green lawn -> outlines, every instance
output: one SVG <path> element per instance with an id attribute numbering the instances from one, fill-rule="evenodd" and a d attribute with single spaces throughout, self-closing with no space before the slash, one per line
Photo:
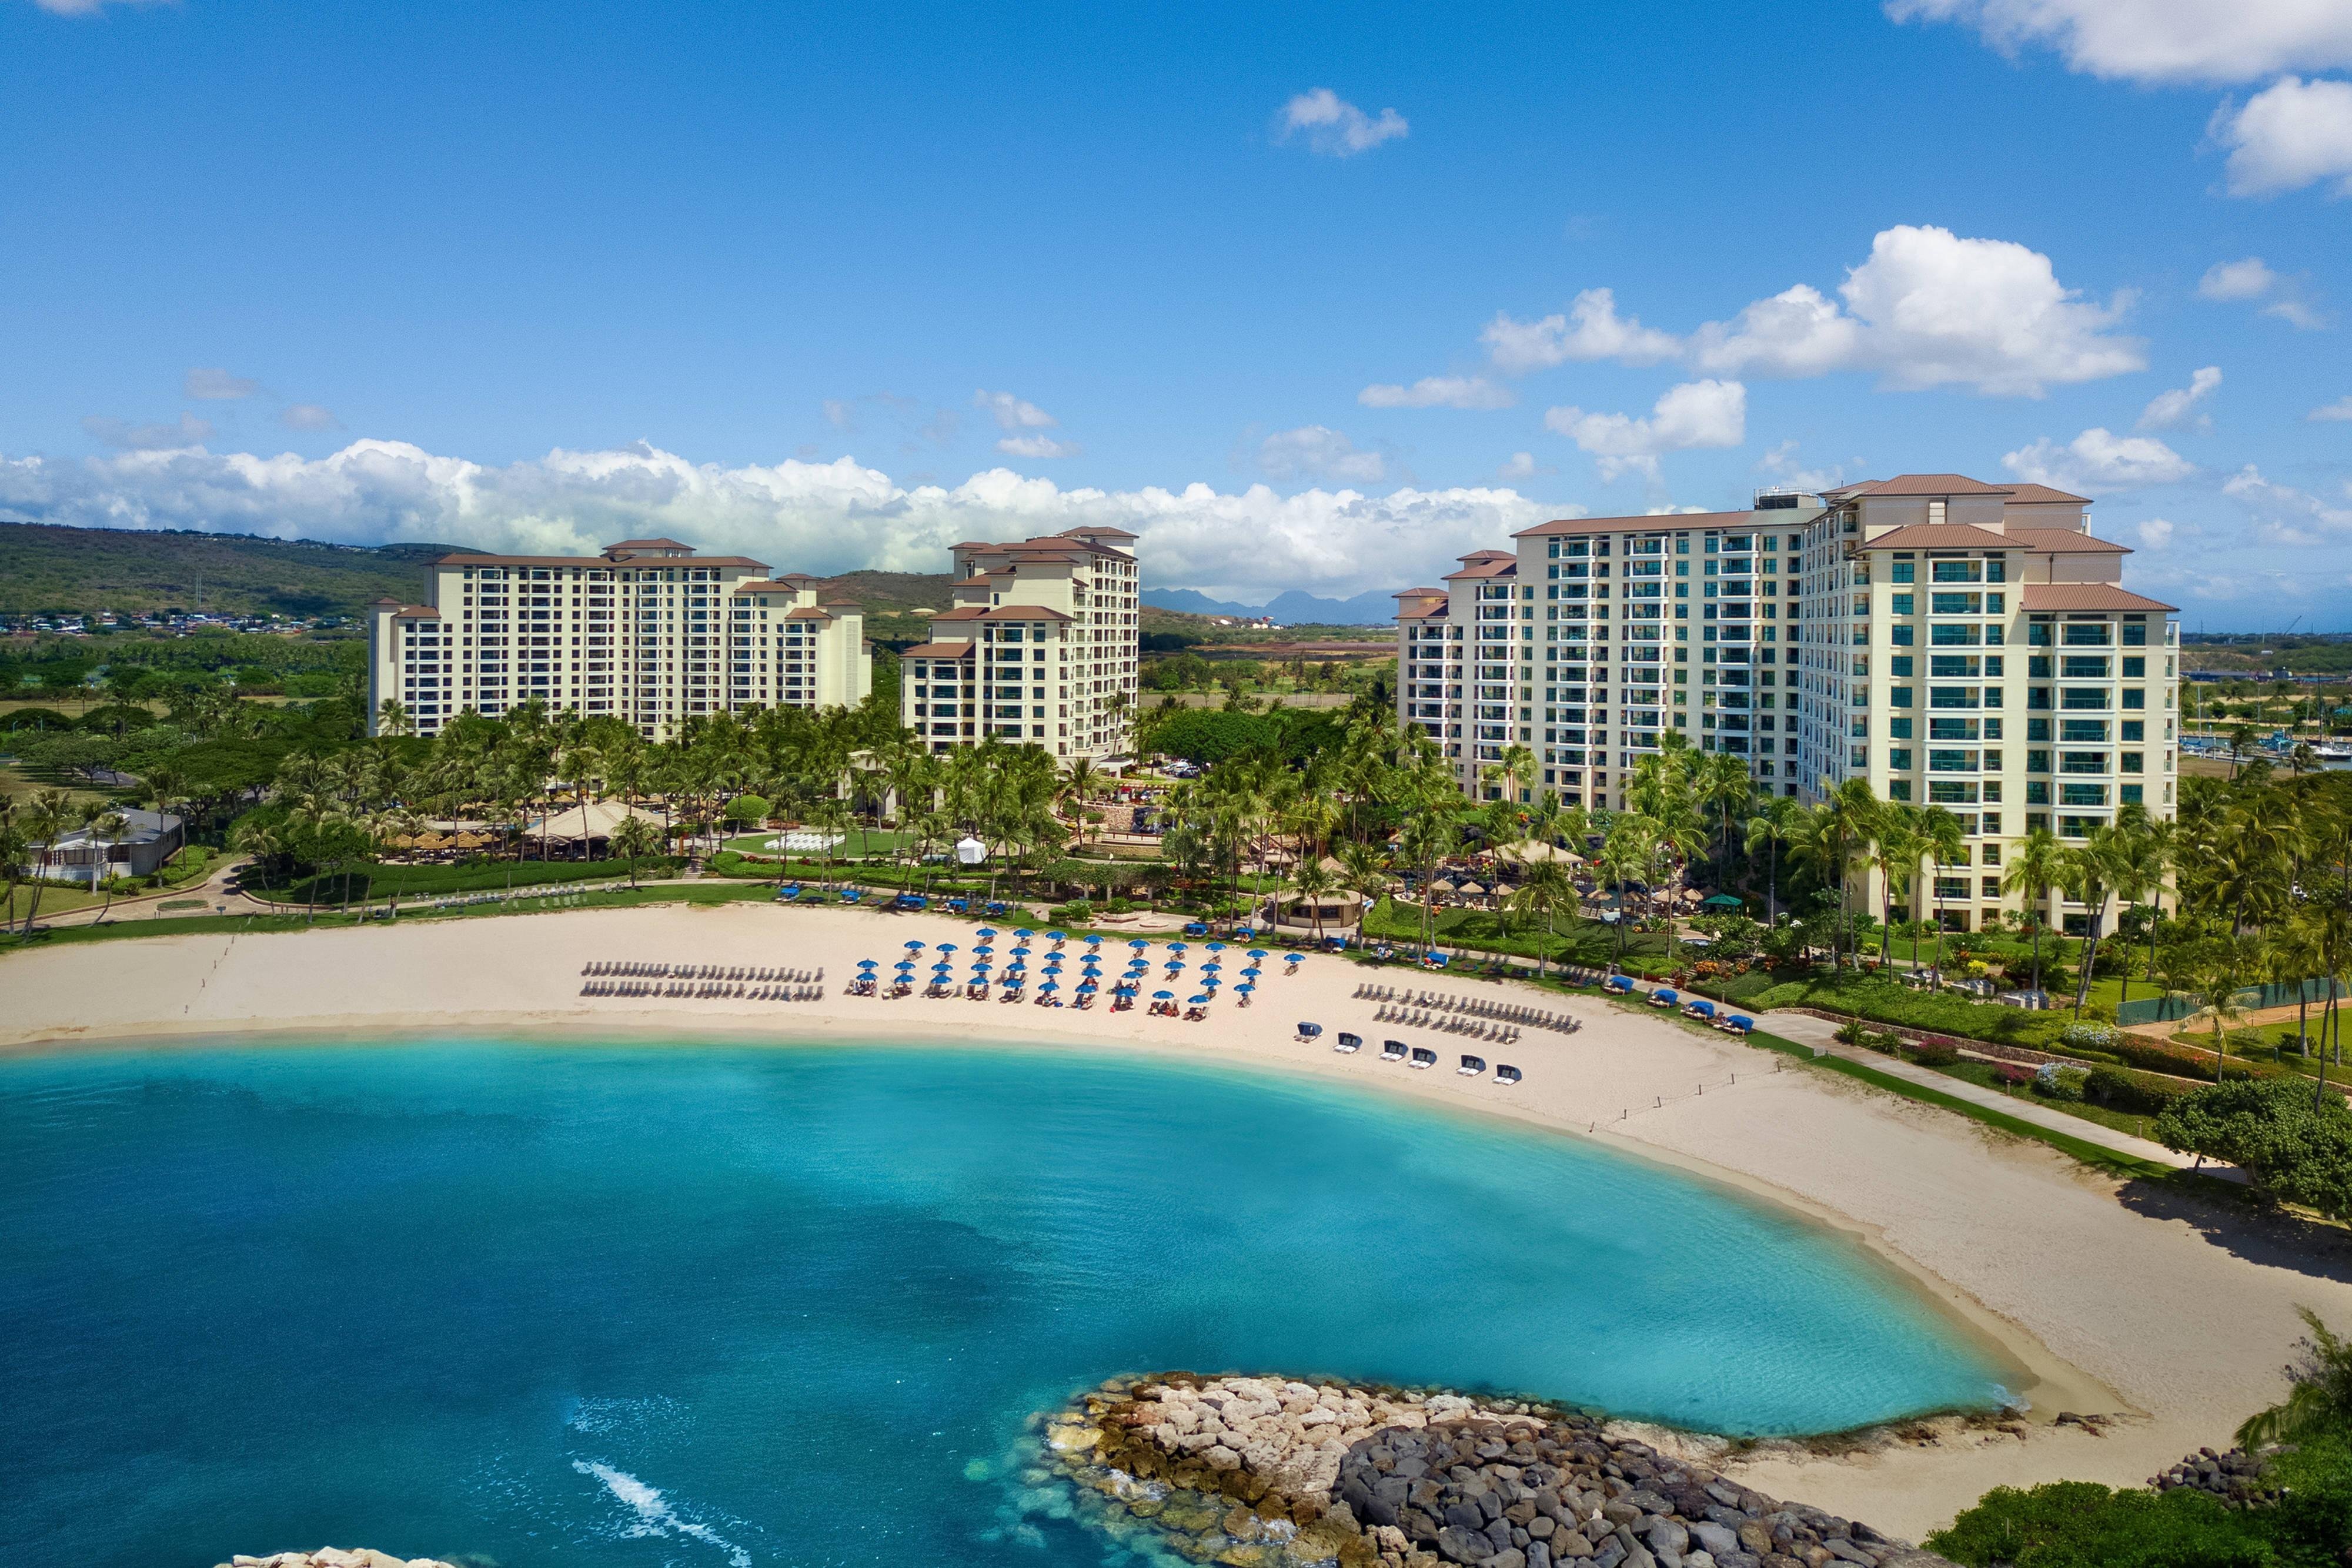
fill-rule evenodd
<path id="1" fill-rule="evenodd" d="M 496 862 L 438 866 L 404 866 L 367 863 L 352 867 L 348 889 L 351 903 L 365 903 L 397 896 L 404 900 L 577 882 L 626 879 L 630 873 L 627 861 L 585 862 Z M 324 873 L 268 887 L 266 896 L 279 904 L 337 903 L 345 898 L 345 880 L 340 873 Z M 635 862 L 637 878 L 662 877 L 684 863 L 676 857 L 646 857 Z M 263 892 L 257 880 L 253 890 Z"/>
<path id="2" fill-rule="evenodd" d="M 1562 919 L 1557 937 L 1548 936 L 1541 924 L 1513 916 L 1507 934 L 1503 915 L 1464 909 L 1441 909 L 1434 923 L 1435 939 L 1441 946 L 1504 954 L 1595 967 L 1606 967 L 1617 954 L 1617 933 L 1612 925 L 1574 916 Z M 1402 943 L 1419 943 L 1422 932 L 1420 908 L 1383 897 L 1364 922 L 1367 934 Z M 1663 935 L 1628 935 L 1624 942 L 1623 959 L 1629 966 L 1644 957 L 1664 957 L 1666 941 Z"/>
<path id="3" fill-rule="evenodd" d="M 845 841 L 833 852 L 836 862 L 853 861 L 867 855 L 892 855 L 909 849 L 915 841 L 913 834 L 894 830 L 854 827 L 845 830 Z M 784 836 L 783 831 L 766 830 L 729 838 L 723 847 L 740 854 L 755 854 L 774 857 L 779 852 L 766 848 L 769 841 Z M 794 859 L 806 859 L 821 864 L 824 857 L 795 851 Z"/>
<path id="4" fill-rule="evenodd" d="M 2016 1100 L 2096 1124 L 2115 1131 L 2146 1138 L 2151 1118 L 2132 1115 L 2081 1102 L 2063 1101 L 2035 1093 L 2032 1089 L 2002 1082 L 1993 1064 L 1977 1061 L 1964 1061 L 1948 1067 L 1929 1067 L 1928 1071 L 2003 1094 Z"/>

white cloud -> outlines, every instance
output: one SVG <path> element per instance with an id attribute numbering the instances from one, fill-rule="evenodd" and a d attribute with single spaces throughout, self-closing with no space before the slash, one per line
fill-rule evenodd
<path id="1" fill-rule="evenodd" d="M 996 449 L 1001 453 L 1015 456 L 1036 459 L 1059 458 L 1076 455 L 1080 449 L 1077 444 L 1061 441 L 1050 436 L 1035 434 L 1024 435 L 1013 435 L 1002 438 L 996 443 Z"/>
<path id="2" fill-rule="evenodd" d="M 1507 373 L 1522 373 L 1570 361 L 1611 361 L 1630 365 L 1647 365 L 1673 359 L 1682 349 L 1673 335 L 1643 328 L 1637 319 L 1618 318 L 1612 288 L 1585 289 L 1575 298 L 1568 312 L 1521 323 L 1502 311 L 1480 334 L 1496 366 Z"/>
<path id="3" fill-rule="evenodd" d="M 1270 434 L 1262 441 L 1257 455 L 1258 465 L 1270 477 L 1285 480 L 1317 477 L 1349 483 L 1377 482 L 1385 476 L 1386 461 L 1379 452 L 1359 450 L 1346 434 L 1321 425 L 1311 425 Z"/>
<path id="4" fill-rule="evenodd" d="M 280 423 L 290 430 L 314 431 L 341 428 L 341 423 L 329 409 L 316 403 L 291 403 L 282 409 L 278 416 Z"/>
<path id="5" fill-rule="evenodd" d="M 2143 369 L 2146 360 L 2139 342 L 2109 334 L 2122 310 L 2086 302 L 2057 281 L 2050 257 L 2014 242 L 1962 237 L 1937 226 L 1896 225 L 1874 235 L 1870 258 L 1851 270 L 1839 288 L 1843 308 L 1804 285 L 1748 308 L 1733 322 L 1705 325 L 1693 338 L 1693 358 L 1698 368 L 1716 372 L 1809 377 L 1835 370 L 1875 370 L 1886 386 L 1905 390 L 1963 384 L 1982 393 L 2040 396 L 2046 384 L 2079 382 Z"/>
<path id="6" fill-rule="evenodd" d="M 1360 392 L 1358 401 L 1364 406 L 1384 408 L 1420 408 L 1438 406 L 1458 409 L 1485 410 L 1510 407 L 1516 400 L 1512 392 L 1482 376 L 1431 376 L 1423 378 L 1409 386 L 1387 383 L 1370 384 Z"/>
<path id="7" fill-rule="evenodd" d="M 1875 235 L 1869 258 L 1849 271 L 1834 299 L 1805 283 L 1749 305 L 1728 321 L 1706 322 L 1685 340 L 1618 315 L 1612 290 L 1593 287 L 1580 294 L 1568 312 L 1525 322 L 1500 312 L 1480 335 L 1498 370 L 1519 374 L 1579 360 L 1647 364 L 1679 357 L 1707 375 L 1806 378 L 1844 371 L 1876 371 L 1885 387 L 1906 391 L 1959 384 L 1987 394 L 2040 396 L 2046 386 L 2091 381 L 2145 368 L 2143 344 L 2111 333 L 2126 304 L 2095 305 L 2059 283 L 2049 257 L 2015 242 L 1960 237 L 1941 227 L 1898 225 Z"/>
<path id="8" fill-rule="evenodd" d="M 187 371 L 184 380 L 184 395 L 193 400 L 208 401 L 234 401 L 250 396 L 259 390 L 259 382 L 255 379 L 235 376 L 221 368 L 195 368 Z"/>
<path id="9" fill-rule="evenodd" d="M 2214 264 L 2201 277 L 2197 290 L 2200 298 L 2216 301 L 2242 301 L 2258 298 L 2268 293 L 2278 280 L 2277 276 L 2262 258 L 2252 256 L 2236 261 Z"/>
<path id="10" fill-rule="evenodd" d="M 1055 427 L 1059 422 L 1037 406 L 1007 392 L 992 392 L 979 390 L 974 393 L 973 405 L 990 413 L 1004 431 Z"/>
<path id="11" fill-rule="evenodd" d="M 2086 496 L 2177 482 L 2193 474 L 2196 466 L 2157 438 L 2143 436 L 2117 437 L 2104 428 L 2093 427 L 2063 446 L 2045 437 L 2003 457 L 2004 467 L 2020 478 Z"/>
<path id="12" fill-rule="evenodd" d="M 2222 382 L 2222 373 L 2217 366 L 2196 369 L 2187 388 L 2166 390 L 2149 402 L 2136 424 L 2141 431 L 2192 428 L 2201 433 L 2211 430 L 2210 414 L 2199 406 Z"/>
<path id="13" fill-rule="evenodd" d="M 1521 482 L 1541 476 L 1553 474 L 1557 470 L 1548 465 L 1538 465 L 1531 454 L 1527 452 L 1514 453 L 1497 470 L 1496 476 L 1507 482 Z"/>
<path id="14" fill-rule="evenodd" d="M 114 417 L 92 415 L 80 421 L 84 429 L 91 437 L 109 447 L 130 452 L 166 451 L 197 447 L 212 437 L 215 430 L 209 421 L 184 413 L 175 423 L 134 425 Z"/>
<path id="15" fill-rule="evenodd" d="M 855 415 L 852 405 L 846 399 L 827 398 L 822 401 L 822 412 L 827 422 L 836 429 L 846 430 L 853 428 Z"/>
<path id="16" fill-rule="evenodd" d="M 2263 476 L 2254 465 L 2248 465 L 2223 484 L 2223 493 L 2243 503 L 2253 517 L 2259 537 L 2266 543 L 2286 546 L 2312 546 L 2322 542 L 2322 534 L 2313 528 L 2333 532 L 2352 531 L 2352 504 L 2336 504 L 2301 489 L 2274 484 Z"/>
<path id="17" fill-rule="evenodd" d="M 1580 448 L 1595 455 L 1601 477 L 1611 481 L 1628 470 L 1656 477 L 1658 455 L 1668 451 L 1738 446 L 1745 438 L 1745 388 L 1740 382 L 1707 380 L 1674 386 L 1658 399 L 1648 419 L 1616 413 L 1594 413 L 1571 406 L 1552 408 L 1544 415 L 1546 427 L 1573 440 Z"/>
<path id="18" fill-rule="evenodd" d="M 2178 525 L 2169 520 L 2161 518 L 2147 518 L 2139 522 L 2137 527 L 2137 535 L 2143 548 L 2152 550 L 2163 550 L 2170 546 L 2178 531 Z"/>
<path id="19" fill-rule="evenodd" d="M 2215 302 L 2247 302 L 2268 299 L 2261 313 L 2286 320 L 2300 329 L 2316 329 L 2329 325 L 2330 318 L 2310 302 L 2306 277 L 2281 276 L 2259 257 L 2250 256 L 2237 261 L 2214 264 L 2202 277 L 2198 287 L 2199 297 Z"/>
<path id="20" fill-rule="evenodd" d="M 1847 469 L 1843 464 L 1822 467 L 1805 467 L 1797 461 L 1800 443 L 1794 439 L 1785 439 L 1761 457 L 1757 465 L 1758 472 L 1769 474 L 1801 491 L 1816 492 L 1835 486 L 1843 482 Z M 1855 459 L 1855 467 L 1861 467 L 1860 459 Z"/>
<path id="21" fill-rule="evenodd" d="M 728 467 L 694 462 L 646 445 L 595 452 L 556 450 L 539 459 L 493 467 L 385 440 L 360 440 L 322 459 L 194 451 L 141 452 L 82 460 L 0 455 L 0 517 L 93 527 L 204 529 L 352 543 L 437 541 L 517 553 L 589 553 L 622 537 L 671 536 L 712 552 L 746 553 L 780 569 L 832 574 L 860 568 L 934 572 L 947 569 L 949 544 L 968 538 L 1016 538 L 1092 523 L 1136 531 L 1148 584 L 1193 586 L 1221 597 L 1261 598 L 1268 582 L 1339 597 L 1435 578 L 1458 556 L 1562 513 L 1502 487 L 1398 488 L 1381 496 L 1317 487 L 1286 497 L 1262 484 L 1226 493 L 1202 484 L 1120 491 L 1066 487 L 999 468 L 974 474 L 958 486 L 908 486 L 854 460 Z"/>
<path id="22" fill-rule="evenodd" d="M 1303 131 L 1315 152 L 1343 158 L 1364 152 L 1391 139 L 1402 139 L 1409 134 L 1410 123 L 1393 109 L 1383 109 L 1377 118 L 1370 116 L 1327 88 L 1317 88 L 1290 99 L 1279 115 L 1277 139 L 1286 141 Z"/>
<path id="23" fill-rule="evenodd" d="M 2035 43 L 2053 48 L 2079 73 L 2141 82 L 2243 82 L 2290 69 L 2328 68 L 2352 64 L 2352 11 L 2336 0 L 1887 0 L 1885 13 L 1895 21 L 1954 22 L 1971 26 L 2004 54 Z"/>
<path id="24" fill-rule="evenodd" d="M 2226 172 L 2231 194 L 2264 197 L 2324 181 L 2335 181 L 2334 195 L 2352 195 L 2352 82 L 2286 77 L 2249 99 L 2242 107 L 2225 102 L 2213 117 L 2212 134 L 2229 151 Z M 2352 6 L 2338 5 L 2337 12 L 2352 19 Z"/>
<path id="25" fill-rule="evenodd" d="M 2352 422 L 2352 393 L 2332 402 L 2314 408 L 2305 417 L 2309 422 Z"/>

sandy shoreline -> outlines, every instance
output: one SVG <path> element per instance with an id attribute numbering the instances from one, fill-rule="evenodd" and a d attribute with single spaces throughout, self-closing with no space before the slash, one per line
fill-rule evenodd
<path id="1" fill-rule="evenodd" d="M 1948 1430 L 1932 1446 L 1893 1445 L 1836 1460 L 1771 1452 L 1735 1468 L 1748 1485 L 1863 1518 L 1916 1539 L 1990 1487 L 2073 1477 L 2136 1485 L 2277 1397 L 2300 1303 L 2339 1323 L 2352 1318 L 2352 1269 L 2343 1256 L 2304 1254 L 2264 1221 L 2167 1208 L 2169 1199 L 2126 1192 L 2051 1152 L 1863 1086 L 1780 1066 L 1775 1055 L 1593 1000 L 1539 998 L 1528 988 L 1444 977 L 1429 988 L 1566 1009 L 1586 1023 L 1572 1036 L 1532 1029 L 1508 1048 L 1373 1023 L 1374 1003 L 1350 999 L 1360 980 L 1407 985 L 1412 977 L 1312 957 L 1296 977 L 1271 963 L 1253 1009 L 1220 1003 L 1209 1023 L 989 1001 L 850 998 L 840 990 L 859 957 L 892 963 L 907 941 L 973 943 L 969 925 L 926 916 L 740 904 L 577 912 L 236 937 L 211 935 L 61 947 L 0 959 L 0 1053 L 277 1037 L 479 1033 L 583 1040 L 709 1035 L 787 1043 L 828 1040 L 1110 1049 L 1277 1070 L 1567 1131 L 1719 1181 L 1842 1229 L 1911 1277 L 2016 1365 L 2037 1419 L 2030 1437 Z M 581 997 L 583 963 L 622 958 L 824 968 L 827 995 L 820 1003 Z M 1328 1048 L 1341 1029 L 1435 1047 L 1443 1065 L 1424 1073 Z M 1460 1050 L 1521 1066 L 1527 1082 L 1510 1089 L 1451 1072 Z M 2060 1409 L 2126 1416 L 2103 1437 L 2046 1424 Z M 1296 1040 L 1299 1019 L 1323 1023 L 1323 1042 Z"/>

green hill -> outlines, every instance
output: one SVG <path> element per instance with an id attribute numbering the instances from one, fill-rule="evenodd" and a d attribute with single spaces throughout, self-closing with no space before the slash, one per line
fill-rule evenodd
<path id="1" fill-rule="evenodd" d="M 423 562 L 463 548 L 425 542 L 373 548 L 190 531 L 95 529 L 0 521 L 0 613 L 61 612 L 197 610 L 226 614 L 360 615 L 368 602 L 386 595 L 412 601 L 424 591 Z"/>

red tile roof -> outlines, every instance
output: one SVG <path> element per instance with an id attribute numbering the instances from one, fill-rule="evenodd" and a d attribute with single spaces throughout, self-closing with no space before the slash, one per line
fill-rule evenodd
<path id="1" fill-rule="evenodd" d="M 2167 612 L 2179 608 L 2126 591 L 2113 584 L 2027 584 L 2021 590 L 2022 607 L 2029 612 L 2099 611 L 2129 611 Z"/>
<path id="2" fill-rule="evenodd" d="M 2090 498 L 2038 484 L 2028 484 L 2011 486 L 2009 504 L 2073 504 L 2090 505 Z"/>
<path id="3" fill-rule="evenodd" d="M 2008 538 L 2023 542 L 2024 548 L 2038 553 L 2132 553 L 2128 547 L 2084 533 L 2063 529 L 2032 528 L 2011 526 L 2005 528 Z"/>
<path id="4" fill-rule="evenodd" d="M 2012 495 L 2012 487 L 1990 485 L 1957 474 L 1908 474 L 1880 481 L 1864 481 L 1823 492 L 1825 498 L 1843 499 L 1860 496 L 1894 497 L 2001 496 Z"/>
<path id="5" fill-rule="evenodd" d="M 941 641 L 923 643 L 908 649 L 901 657 L 909 658 L 960 659 L 970 656 L 974 647 L 971 642 L 952 642 Z"/>
<path id="6" fill-rule="evenodd" d="M 1916 524 L 1895 528 L 1864 543 L 1861 548 L 1866 550 L 1896 549 L 2007 549 L 2032 548 L 2004 534 L 1966 524 Z"/>

